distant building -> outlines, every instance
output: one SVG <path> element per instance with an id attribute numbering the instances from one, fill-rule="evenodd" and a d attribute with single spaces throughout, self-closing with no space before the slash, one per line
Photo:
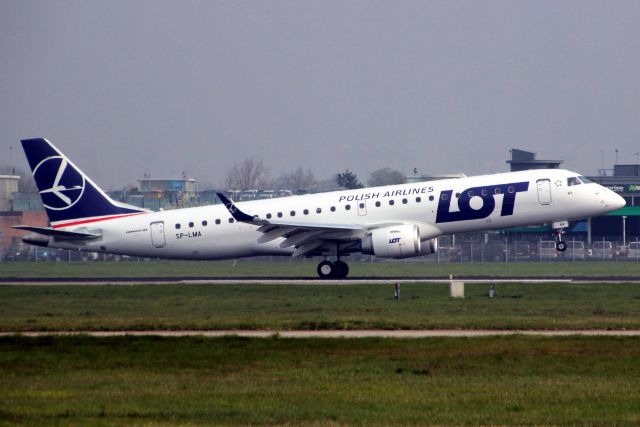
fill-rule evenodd
<path id="1" fill-rule="evenodd" d="M 11 200 L 14 194 L 18 192 L 18 184 L 21 176 L 11 175 L 0 175 L 0 212 L 5 211 L 11 211 Z"/>
<path id="2" fill-rule="evenodd" d="M 18 192 L 18 184 L 21 176 L 11 175 L 0 175 L 0 260 L 2 260 L 3 255 L 9 246 L 19 238 L 27 233 L 12 228 L 13 225 L 30 224 L 45 226 L 48 224 L 44 211 L 30 212 L 30 209 L 19 209 L 25 207 L 19 201 L 23 200 L 28 197 L 23 197 Z M 37 205 L 41 210 L 41 203 Z M 26 206 L 30 204 L 26 202 Z"/>
<path id="3" fill-rule="evenodd" d="M 536 160 L 536 153 L 531 152 L 519 149 L 510 149 L 511 159 L 506 161 L 510 166 L 511 172 L 535 169 L 558 169 L 563 160 Z"/>
<path id="4" fill-rule="evenodd" d="M 172 179 L 174 178 L 165 179 L 146 178 L 138 180 L 138 190 L 140 193 L 157 192 L 163 193 L 166 192 L 171 192 L 196 193 L 196 180 L 192 178 Z"/>
<path id="5" fill-rule="evenodd" d="M 108 192 L 109 196 L 116 200 L 139 207 L 156 211 L 163 209 L 172 209 L 182 207 L 187 207 L 197 205 L 196 188 L 196 180 L 192 178 L 145 178 L 137 180 L 138 184 L 137 189 L 126 191 L 118 191 Z"/>

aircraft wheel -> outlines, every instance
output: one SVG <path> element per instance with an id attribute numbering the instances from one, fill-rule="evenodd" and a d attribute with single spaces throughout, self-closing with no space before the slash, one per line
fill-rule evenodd
<path id="1" fill-rule="evenodd" d="M 563 252 L 567 249 L 567 245 L 566 242 L 562 241 L 558 241 L 556 244 L 556 249 L 561 252 Z"/>
<path id="2" fill-rule="evenodd" d="M 335 276 L 337 278 L 344 278 L 348 275 L 349 271 L 349 267 L 347 263 L 342 261 L 338 260 L 335 264 L 337 270 Z"/>
<path id="3" fill-rule="evenodd" d="M 317 273 L 321 279 L 328 279 L 334 277 L 338 269 L 335 264 L 325 260 L 320 263 L 317 268 Z"/>

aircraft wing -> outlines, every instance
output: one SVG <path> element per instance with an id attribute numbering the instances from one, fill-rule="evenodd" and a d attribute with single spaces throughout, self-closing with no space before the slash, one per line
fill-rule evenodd
<path id="1" fill-rule="evenodd" d="M 295 247 L 293 257 L 299 257 L 307 255 L 320 247 L 326 242 L 351 241 L 360 239 L 367 231 L 372 229 L 401 224 L 397 222 L 390 222 L 364 225 L 358 224 L 314 223 L 295 221 L 276 221 L 264 219 L 256 215 L 252 216 L 242 211 L 229 199 L 223 193 L 216 193 L 236 221 L 257 225 L 258 230 L 264 234 L 258 239 L 258 243 L 265 243 L 280 238 L 286 238 L 279 246 L 282 248 Z"/>

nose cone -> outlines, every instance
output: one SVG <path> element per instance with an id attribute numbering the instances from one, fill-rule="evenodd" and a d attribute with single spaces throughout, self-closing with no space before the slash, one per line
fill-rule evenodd
<path id="1" fill-rule="evenodd" d="M 624 198 L 612 191 L 609 191 L 609 193 L 607 199 L 607 205 L 611 207 L 613 211 L 622 208 L 626 205 L 626 200 L 625 202 Z"/>

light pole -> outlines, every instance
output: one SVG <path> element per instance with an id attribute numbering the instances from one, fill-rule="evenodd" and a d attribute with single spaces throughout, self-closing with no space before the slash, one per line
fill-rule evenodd
<path id="1" fill-rule="evenodd" d="M 622 218 L 622 230 L 623 242 L 623 246 L 626 246 L 626 219 L 627 217 L 623 215 Z"/>

